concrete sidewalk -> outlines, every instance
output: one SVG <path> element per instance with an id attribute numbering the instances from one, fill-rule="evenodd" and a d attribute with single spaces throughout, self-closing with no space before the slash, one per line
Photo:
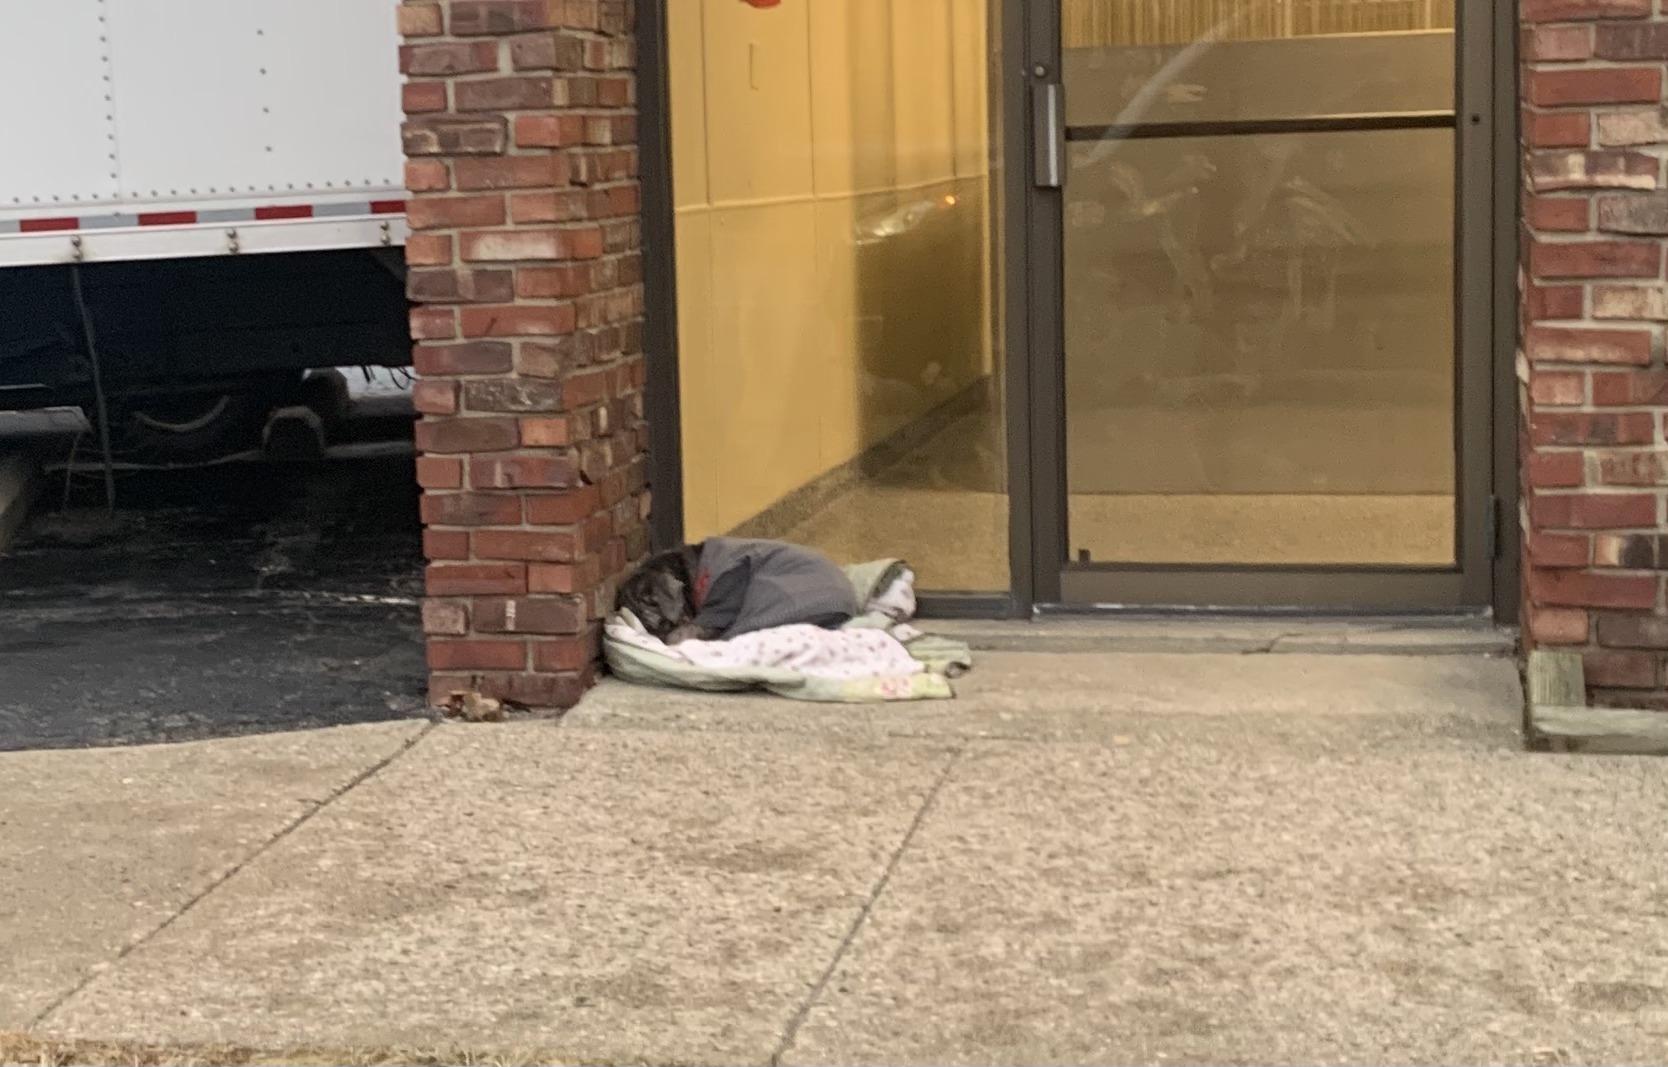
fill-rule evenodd
<path id="1" fill-rule="evenodd" d="M 1520 750 L 1516 667 L 1498 656 L 986 653 L 955 702 L 881 707 L 812 707 L 759 698 L 690 696 L 607 685 L 561 724 L 474 726 L 402 723 L 164 747 L 0 755 L 0 1029 L 174 1045 L 226 1043 L 264 1049 L 447 1048 L 528 1060 L 730 1063 L 1651 1062 L 1668 1046 L 1668 764 L 1645 759 L 1529 755 Z"/>

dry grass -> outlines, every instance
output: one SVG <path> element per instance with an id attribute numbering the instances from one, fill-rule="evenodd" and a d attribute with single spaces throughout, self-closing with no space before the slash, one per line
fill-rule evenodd
<path id="1" fill-rule="evenodd" d="M 526 1067 L 562 1063 L 561 1059 L 521 1052 L 485 1054 L 466 1050 L 446 1050 L 395 1048 L 303 1049 L 274 1052 L 229 1046 L 160 1046 L 135 1043 L 64 1040 L 0 1031 L 0 1067 L 200 1067 L 447 1067 Z"/>

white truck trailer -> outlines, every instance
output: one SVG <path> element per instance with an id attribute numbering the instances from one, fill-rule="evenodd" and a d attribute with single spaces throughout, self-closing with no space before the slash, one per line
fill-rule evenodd
<path id="1" fill-rule="evenodd" d="M 0 0 L 0 242 L 0 410 L 77 404 L 92 412 L 95 388 L 104 395 L 114 448 L 128 457 L 182 459 L 248 444 L 268 411 L 295 400 L 305 370 L 333 366 L 401 366 L 410 362 L 402 248 L 405 236 L 397 0 Z"/>

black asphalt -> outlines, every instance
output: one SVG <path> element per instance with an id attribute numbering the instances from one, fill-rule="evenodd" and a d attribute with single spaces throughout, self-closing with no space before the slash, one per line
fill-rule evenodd
<path id="1" fill-rule="evenodd" d="M 65 476 L 56 474 L 14 550 L 0 558 L 0 750 L 146 743 L 296 729 L 425 715 L 423 654 L 417 600 L 421 587 L 421 539 L 411 455 L 397 453 L 330 460 L 315 468 L 284 468 L 253 462 L 187 471 L 118 473 L 118 508 L 112 518 L 102 507 L 102 478 L 78 473 L 70 479 L 71 507 L 61 509 Z"/>

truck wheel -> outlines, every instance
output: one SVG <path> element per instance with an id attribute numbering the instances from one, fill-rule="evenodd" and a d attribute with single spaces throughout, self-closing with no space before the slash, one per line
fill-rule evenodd
<path id="1" fill-rule="evenodd" d="M 112 449 L 118 458 L 141 463 L 191 463 L 212 460 L 259 447 L 260 434 L 268 413 L 289 398 L 270 389 L 250 388 L 237 390 L 117 399 L 110 410 Z"/>

